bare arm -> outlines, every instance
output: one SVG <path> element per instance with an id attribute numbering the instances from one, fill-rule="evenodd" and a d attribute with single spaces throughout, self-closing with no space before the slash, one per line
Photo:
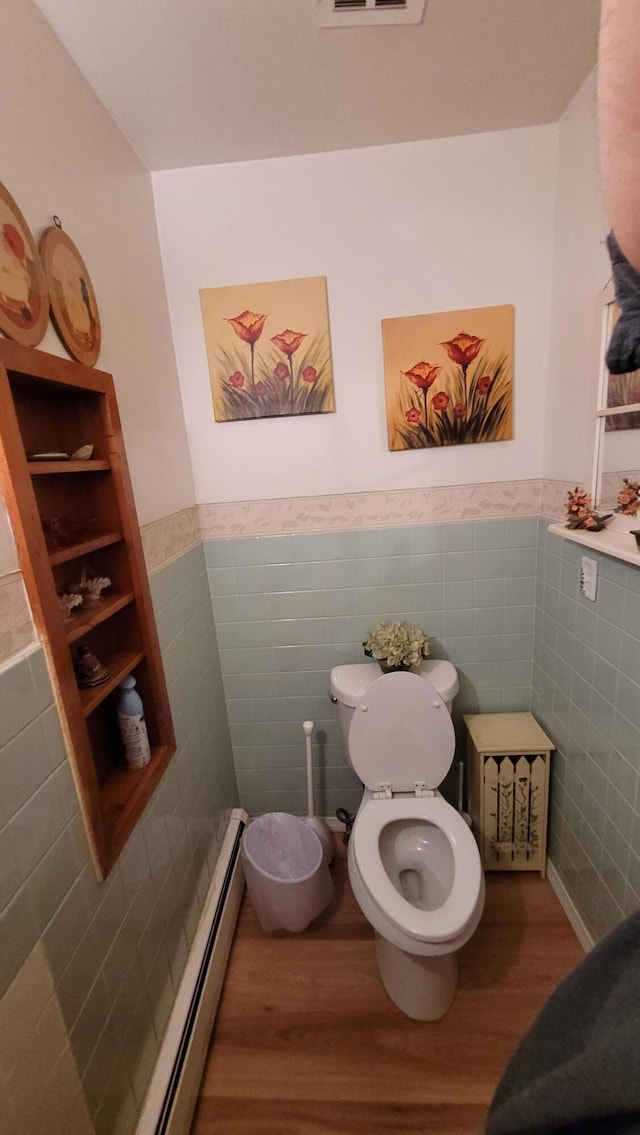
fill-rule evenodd
<path id="1" fill-rule="evenodd" d="M 631 264 L 640 271 L 640 0 L 602 0 L 598 76 L 598 105 L 601 175 L 608 220 L 620 247 Z"/>

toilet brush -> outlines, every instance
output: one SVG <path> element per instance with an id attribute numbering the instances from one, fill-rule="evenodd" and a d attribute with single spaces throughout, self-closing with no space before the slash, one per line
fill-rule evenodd
<path id="1" fill-rule="evenodd" d="M 314 814 L 313 791 L 313 779 L 311 737 L 314 726 L 313 721 L 305 721 L 303 725 L 306 741 L 306 764 L 307 786 L 308 816 L 303 817 L 304 821 L 317 835 L 322 846 L 323 856 L 323 863 L 330 864 L 333 858 L 333 838 L 326 822 Z"/>

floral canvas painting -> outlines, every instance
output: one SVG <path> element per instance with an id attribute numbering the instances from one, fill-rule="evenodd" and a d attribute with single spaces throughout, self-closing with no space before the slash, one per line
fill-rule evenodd
<path id="1" fill-rule="evenodd" d="M 225 422 L 268 417 L 333 412 L 335 408 L 329 333 L 326 281 L 324 277 L 309 278 L 207 289 L 199 291 L 208 360 L 215 421 Z"/>
<path id="2" fill-rule="evenodd" d="M 390 451 L 506 440 L 512 438 L 513 398 L 513 362 L 514 314 L 512 304 L 492 307 L 387 319 L 382 321 L 388 437 Z"/>

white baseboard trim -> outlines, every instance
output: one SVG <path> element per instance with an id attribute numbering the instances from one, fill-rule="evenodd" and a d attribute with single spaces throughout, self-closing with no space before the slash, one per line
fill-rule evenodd
<path id="1" fill-rule="evenodd" d="M 199 923 L 161 1047 L 135 1135 L 188 1135 L 195 1106 L 244 887 L 244 876 L 239 853 L 240 839 L 248 820 L 247 812 L 235 808 L 231 814 Z"/>
<path id="2" fill-rule="evenodd" d="M 595 941 L 588 930 L 567 890 L 551 860 L 548 859 L 546 867 L 547 877 L 583 949 L 587 954 L 596 945 Z"/>

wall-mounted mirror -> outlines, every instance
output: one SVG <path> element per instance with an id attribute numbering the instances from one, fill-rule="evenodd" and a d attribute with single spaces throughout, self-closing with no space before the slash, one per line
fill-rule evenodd
<path id="1" fill-rule="evenodd" d="M 599 512 L 611 512 L 615 507 L 624 478 L 634 481 L 640 480 L 640 371 L 622 375 L 610 375 L 605 360 L 607 348 L 620 311 L 615 301 L 613 281 L 603 291 L 602 328 L 596 421 L 594 472 L 592 495 Z"/>

